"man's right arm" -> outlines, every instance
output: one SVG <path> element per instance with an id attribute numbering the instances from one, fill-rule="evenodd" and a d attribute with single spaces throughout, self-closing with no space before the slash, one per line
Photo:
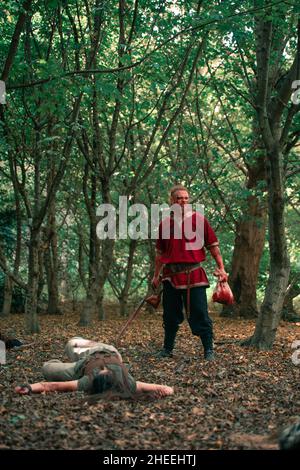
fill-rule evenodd
<path id="1" fill-rule="evenodd" d="M 31 384 L 30 387 L 26 386 L 19 386 L 15 387 L 15 392 L 21 395 L 31 393 L 58 392 L 70 392 L 78 390 L 78 380 L 72 380 L 74 381 L 58 382 L 42 382 Z"/>

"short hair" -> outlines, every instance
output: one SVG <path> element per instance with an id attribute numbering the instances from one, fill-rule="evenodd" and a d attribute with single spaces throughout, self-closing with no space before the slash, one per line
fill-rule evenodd
<path id="1" fill-rule="evenodd" d="M 279 446 L 280 450 L 299 450 L 300 448 L 300 421 L 299 421 L 294 424 L 284 429 L 279 438 Z"/>
<path id="2" fill-rule="evenodd" d="M 91 394 L 100 394 L 112 389 L 113 385 L 113 374 L 109 371 L 106 373 L 97 375 L 93 380 L 91 390 Z"/>
<path id="3" fill-rule="evenodd" d="M 155 393 L 151 391 L 140 393 L 134 393 L 130 391 L 127 381 L 123 373 L 123 380 L 121 384 L 119 380 L 116 380 L 114 372 L 109 370 L 104 373 L 98 375 L 93 379 L 91 388 L 89 394 L 88 403 L 91 404 L 96 403 L 100 399 L 104 399 L 113 400 L 123 398 L 130 398 L 136 401 L 151 401 L 156 399 Z M 122 365 L 119 366 L 123 369 Z"/>
<path id="4" fill-rule="evenodd" d="M 130 388 L 127 376 L 127 370 L 124 365 L 120 363 L 121 364 L 106 365 L 108 370 L 103 373 L 99 374 L 92 380 L 92 384 L 89 392 L 90 396 L 94 396 L 96 398 L 104 398 L 108 399 L 113 398 L 134 398 L 134 393 L 130 389 Z M 120 373 L 120 374 L 115 372 L 117 367 Z"/>
<path id="5" fill-rule="evenodd" d="M 170 194 L 169 192 L 170 198 L 170 202 L 172 202 L 172 199 L 174 195 L 177 191 L 184 191 L 189 192 L 187 188 L 184 185 L 178 184 L 176 185 L 174 185 L 170 190 Z"/>

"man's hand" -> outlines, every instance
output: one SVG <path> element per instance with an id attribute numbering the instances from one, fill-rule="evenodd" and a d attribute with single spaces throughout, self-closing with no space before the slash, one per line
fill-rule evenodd
<path id="1" fill-rule="evenodd" d="M 160 278 L 159 276 L 155 276 L 155 274 L 151 282 L 152 287 L 155 289 L 159 286 L 160 282 Z"/>
<path id="2" fill-rule="evenodd" d="M 15 392 L 21 395 L 29 395 L 32 391 L 32 389 L 30 385 L 24 384 L 25 385 L 16 386 L 15 388 Z"/>
<path id="3" fill-rule="evenodd" d="M 220 282 L 227 282 L 228 280 L 228 275 L 225 271 L 224 269 L 218 268 L 214 271 L 213 275 L 217 277 Z"/>
<path id="4" fill-rule="evenodd" d="M 152 392 L 154 397 L 158 399 L 160 399 L 170 395 L 173 395 L 174 393 L 174 389 L 175 388 L 164 385 L 157 385 L 155 390 Z"/>

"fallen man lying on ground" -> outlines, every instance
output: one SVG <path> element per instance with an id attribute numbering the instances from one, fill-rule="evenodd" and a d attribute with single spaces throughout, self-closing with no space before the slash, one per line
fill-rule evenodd
<path id="1" fill-rule="evenodd" d="M 44 363 L 42 370 L 44 376 L 47 382 L 42 382 L 31 384 L 20 385 L 15 388 L 16 393 L 23 395 L 33 393 L 83 391 L 91 395 L 100 394 L 104 398 L 109 398 L 116 397 L 137 399 L 150 398 L 161 398 L 174 394 L 173 388 L 166 385 L 161 385 L 141 382 L 137 381 L 129 374 L 120 354 L 114 346 L 104 344 L 104 343 L 92 341 L 79 337 L 75 337 L 68 341 L 65 351 L 68 357 L 72 362 L 64 363 L 55 359 Z"/>

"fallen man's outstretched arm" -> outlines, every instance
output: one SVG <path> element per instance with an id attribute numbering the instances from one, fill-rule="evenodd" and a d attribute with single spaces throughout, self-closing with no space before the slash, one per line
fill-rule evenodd
<path id="1" fill-rule="evenodd" d="M 42 382 L 31 384 L 27 384 L 15 387 L 15 392 L 22 395 L 26 395 L 32 393 L 56 392 L 70 392 L 78 390 L 78 380 L 72 380 L 74 381 L 58 382 Z"/>
<path id="2" fill-rule="evenodd" d="M 162 398 L 174 394 L 174 388 L 166 385 L 162 385 L 139 382 L 140 381 L 136 382 L 136 390 L 137 394 L 148 393 L 152 395 L 156 398 Z"/>
<path id="3" fill-rule="evenodd" d="M 26 384 L 15 387 L 15 392 L 21 395 L 27 395 L 33 393 L 60 392 L 72 392 L 78 390 L 78 380 L 72 380 L 74 381 L 58 382 L 42 382 L 31 384 Z M 162 398 L 174 394 L 174 388 L 166 385 L 153 384 L 140 382 L 136 382 L 136 391 L 137 395 L 147 394 L 151 395 L 155 398 Z"/>

